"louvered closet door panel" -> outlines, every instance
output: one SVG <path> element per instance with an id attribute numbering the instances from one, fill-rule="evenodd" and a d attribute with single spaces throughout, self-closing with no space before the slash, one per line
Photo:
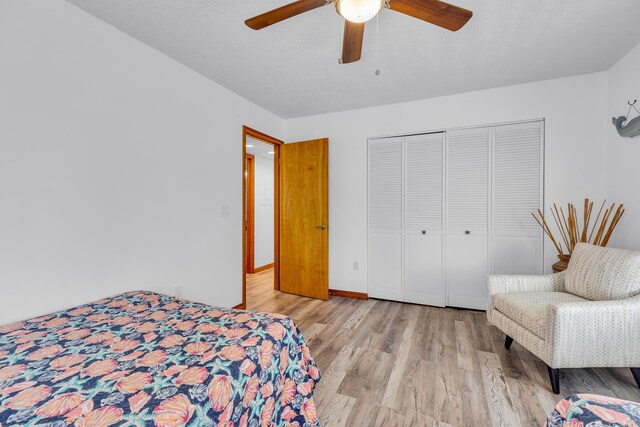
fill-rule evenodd
<path id="1" fill-rule="evenodd" d="M 485 310 L 487 305 L 486 278 L 488 271 L 488 240 L 487 236 L 448 235 L 446 243 L 446 266 L 447 306 Z"/>
<path id="2" fill-rule="evenodd" d="M 390 232 L 369 232 L 368 283 L 368 292 L 370 297 L 399 301 L 404 301 L 402 285 L 402 236 L 401 232 L 392 233 Z"/>
<path id="3" fill-rule="evenodd" d="M 445 306 L 445 292 L 443 278 L 443 245 L 443 194 L 444 172 L 444 133 L 436 133 L 409 137 L 405 137 L 405 249 L 404 264 L 405 268 L 404 285 L 404 300 L 408 302 L 440 306 Z"/>
<path id="4" fill-rule="evenodd" d="M 499 126 L 495 126 L 493 153 L 493 201 L 492 205 L 493 235 L 493 274 L 541 274 L 543 270 L 543 236 L 540 228 L 530 214 L 542 206 L 543 121 L 534 122 Z"/>
<path id="5" fill-rule="evenodd" d="M 490 132 L 489 128 L 479 128 L 475 129 L 451 131 L 447 132 L 447 234 L 458 234 L 486 235 L 488 230 L 488 211 L 489 201 L 488 197 L 489 183 L 489 144 Z"/>
<path id="6" fill-rule="evenodd" d="M 446 213 L 447 222 L 446 251 L 446 271 L 447 305 L 477 309 L 485 309 L 487 302 L 485 279 L 489 267 L 488 238 L 490 159 L 490 128 L 478 128 L 447 132 Z"/>
<path id="7" fill-rule="evenodd" d="M 407 137 L 405 139 L 405 230 L 426 230 L 429 235 L 442 233 L 443 225 L 443 181 L 444 159 L 444 133 L 437 133 Z"/>
<path id="8" fill-rule="evenodd" d="M 368 147 L 368 254 L 368 292 L 371 297 L 403 301 L 402 273 L 403 181 L 403 138 L 382 138 L 369 140 Z"/>
<path id="9" fill-rule="evenodd" d="M 403 138 L 383 138 L 370 140 L 368 148 L 368 213 L 369 221 L 368 225 L 370 230 L 402 230 L 403 173 Z"/>

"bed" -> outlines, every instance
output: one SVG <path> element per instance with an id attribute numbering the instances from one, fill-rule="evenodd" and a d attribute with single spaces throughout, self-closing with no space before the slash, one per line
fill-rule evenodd
<path id="1" fill-rule="evenodd" d="M 68 310 L 0 327 L 0 427 L 16 425 L 59 427 L 70 425 L 81 427 L 132 426 L 197 426 L 298 427 L 319 425 L 312 393 L 321 375 L 299 330 L 289 317 L 271 313 L 258 313 L 214 307 L 147 291 L 136 291 L 104 299 Z"/>

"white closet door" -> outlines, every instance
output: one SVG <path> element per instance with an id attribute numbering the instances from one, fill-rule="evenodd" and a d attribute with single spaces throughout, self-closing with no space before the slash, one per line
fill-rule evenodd
<path id="1" fill-rule="evenodd" d="M 436 133 L 407 137 L 405 139 L 405 206 L 405 231 L 404 236 L 405 252 L 404 300 L 411 303 L 444 306 L 446 301 L 443 277 L 443 219 L 444 147 L 444 133 Z"/>
<path id="2" fill-rule="evenodd" d="M 542 184 L 543 140 L 543 121 L 535 122 L 496 126 L 494 133 L 493 162 L 493 209 L 492 218 L 493 274 L 543 274 L 543 237 L 541 229 L 530 214 L 543 206 Z"/>
<path id="3" fill-rule="evenodd" d="M 403 189 L 403 138 L 383 138 L 368 140 L 368 244 L 369 248 L 368 263 L 368 280 L 369 288 L 368 292 L 371 297 L 401 301 L 403 300 L 402 271 Z"/>
<path id="4" fill-rule="evenodd" d="M 486 309 L 487 299 L 485 277 L 488 272 L 489 258 L 488 248 L 490 159 L 490 128 L 471 129 L 451 131 L 447 131 L 446 186 L 446 221 L 446 243 L 447 305 L 467 308 Z"/>

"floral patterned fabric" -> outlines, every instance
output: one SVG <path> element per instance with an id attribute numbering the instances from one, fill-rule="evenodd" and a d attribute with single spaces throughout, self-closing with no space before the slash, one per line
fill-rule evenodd
<path id="1" fill-rule="evenodd" d="M 319 425 L 312 394 L 320 375 L 300 332 L 291 319 L 280 314 L 258 313 L 213 307 L 146 291 L 137 291 L 101 300 L 66 311 L 0 327 L 0 427 L 19 426 L 60 427 L 70 425 L 82 427 L 131 426 L 189 426 L 306 427 Z"/>
<path id="2" fill-rule="evenodd" d="M 619 427 L 635 427 L 640 426 L 640 404 L 620 399 L 597 395 L 589 394 L 577 394 L 566 397 L 557 404 L 554 411 L 549 416 L 545 425 L 547 427 L 604 427 L 608 426 Z"/>

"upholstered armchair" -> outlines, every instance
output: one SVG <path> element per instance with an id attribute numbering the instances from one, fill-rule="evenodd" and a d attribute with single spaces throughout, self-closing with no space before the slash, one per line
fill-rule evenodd
<path id="1" fill-rule="evenodd" d="M 517 276 L 499 275 L 489 276 L 487 282 L 490 299 L 487 315 L 489 321 L 506 334 L 505 346 L 508 350 L 514 340 L 538 357 L 547 364 L 553 392 L 559 394 L 559 368 L 611 367 L 629 367 L 640 388 L 640 252 L 606 248 L 585 244 L 578 244 L 573 252 L 567 271 L 543 276 Z"/>

